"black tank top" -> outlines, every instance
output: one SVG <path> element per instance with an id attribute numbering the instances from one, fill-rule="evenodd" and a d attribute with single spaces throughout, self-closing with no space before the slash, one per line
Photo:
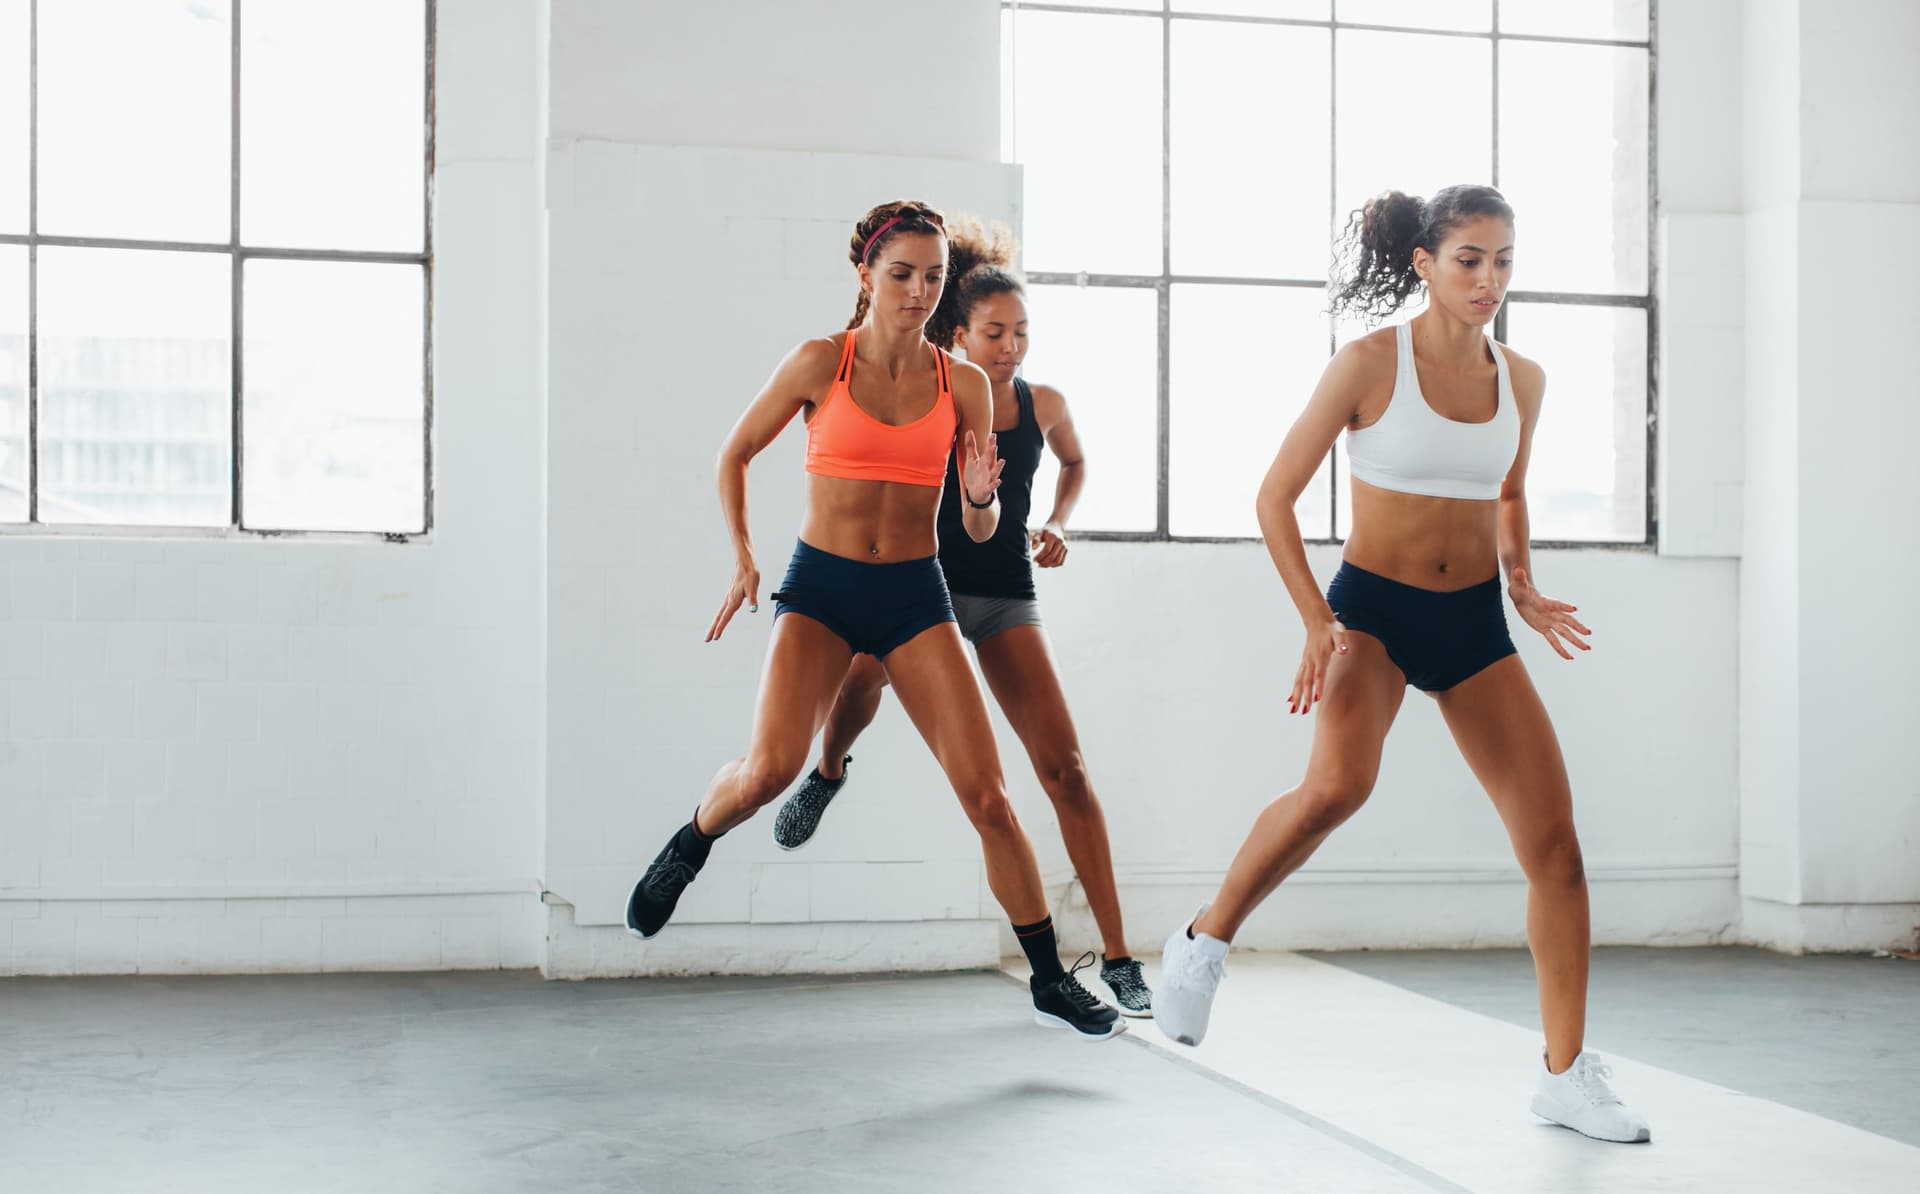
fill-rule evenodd
<path id="1" fill-rule="evenodd" d="M 1011 429 L 996 433 L 998 454 L 1005 463 L 998 492 L 1001 508 L 997 530 L 986 542 L 975 542 L 963 527 L 960 485 L 954 460 L 949 458 L 938 518 L 939 560 L 951 592 L 975 596 L 1035 599 L 1036 594 L 1029 553 L 1027 524 L 1032 504 L 1032 485 L 1045 443 L 1035 417 L 1031 390 L 1025 380 L 1017 377 L 1013 381 L 1020 421 Z"/>

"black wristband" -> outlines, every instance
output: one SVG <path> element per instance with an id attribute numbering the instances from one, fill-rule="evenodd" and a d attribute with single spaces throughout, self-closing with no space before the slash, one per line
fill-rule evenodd
<path id="1" fill-rule="evenodd" d="M 986 509 L 991 507 L 997 499 L 997 490 L 990 495 L 987 501 L 983 503 L 973 501 L 970 494 L 966 492 L 963 485 L 962 491 L 963 497 L 969 507 L 976 509 Z"/>

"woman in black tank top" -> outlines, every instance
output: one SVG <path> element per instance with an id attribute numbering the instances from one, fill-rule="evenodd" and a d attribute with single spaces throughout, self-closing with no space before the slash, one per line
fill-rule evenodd
<path id="1" fill-rule="evenodd" d="M 995 437 L 1001 463 L 1001 518 L 992 537 L 976 543 L 961 527 L 962 493 L 950 468 L 938 513 L 939 557 L 963 632 L 973 643 L 988 685 L 1029 754 L 1043 788 L 1055 807 L 1069 855 L 1088 898 L 1105 949 L 1101 976 L 1125 1015 L 1150 1016 L 1151 995 L 1126 945 L 1104 816 L 1090 782 L 1047 637 L 1039 621 L 1032 568 L 1060 567 L 1069 554 L 1064 526 L 1078 499 L 1085 471 L 1080 445 L 1062 394 L 1049 386 L 1032 386 L 1016 374 L 1029 342 L 1023 281 L 1010 269 L 1015 247 L 1002 228 L 989 235 L 976 223 L 955 220 L 948 223 L 952 277 L 959 299 L 946 321 L 937 316 L 926 328 L 929 339 L 943 347 L 963 347 L 969 361 L 987 371 L 992 387 Z M 872 656 L 856 654 L 823 731 L 821 763 L 782 808 L 774 826 L 777 843 L 791 850 L 808 841 L 844 780 L 849 747 L 876 715 L 886 674 Z M 1034 479 L 1045 448 L 1051 448 L 1062 465 L 1048 522 L 1030 531 Z"/>

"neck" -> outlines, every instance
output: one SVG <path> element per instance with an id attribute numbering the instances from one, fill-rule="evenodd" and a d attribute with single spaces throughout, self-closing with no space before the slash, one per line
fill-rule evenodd
<path id="1" fill-rule="evenodd" d="M 1436 306 L 1431 306 L 1410 321 L 1412 333 L 1430 359 L 1467 364 L 1488 360 L 1485 328 L 1465 323 L 1447 314 Z"/>
<path id="2" fill-rule="evenodd" d="M 915 328 L 908 332 L 901 332 L 875 323 L 870 316 L 857 330 L 857 350 L 863 357 L 886 366 L 896 373 L 923 352 L 926 342 L 922 328 Z"/>
<path id="3" fill-rule="evenodd" d="M 1011 378 L 1007 382 L 990 381 L 991 394 L 996 403 L 1014 400 L 1015 388 L 1013 382 Z"/>

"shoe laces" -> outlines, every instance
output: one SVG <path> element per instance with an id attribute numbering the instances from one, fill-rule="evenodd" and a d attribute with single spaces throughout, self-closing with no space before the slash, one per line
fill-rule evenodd
<path id="1" fill-rule="evenodd" d="M 1077 1010 L 1084 1013 L 1096 1012 L 1104 1006 L 1077 978 L 1078 972 L 1095 962 L 1095 953 L 1088 951 L 1082 955 L 1057 984 Z"/>
<path id="2" fill-rule="evenodd" d="M 673 895 L 692 882 L 697 873 L 696 868 L 684 860 L 676 853 L 671 853 L 652 862 L 643 878 L 643 885 L 649 892 L 663 897 Z"/>
<path id="3" fill-rule="evenodd" d="M 1614 1075 L 1614 1071 L 1596 1055 L 1583 1053 L 1574 1066 L 1573 1081 L 1577 1088 L 1595 1105 L 1619 1105 L 1623 1102 L 1607 1083 Z"/>
<path id="4" fill-rule="evenodd" d="M 1195 946 L 1182 952 L 1181 963 L 1184 977 L 1190 979 L 1204 979 L 1216 983 L 1224 977 L 1224 958 L 1210 956 L 1198 948 L 1197 938 L 1189 938 Z"/>

